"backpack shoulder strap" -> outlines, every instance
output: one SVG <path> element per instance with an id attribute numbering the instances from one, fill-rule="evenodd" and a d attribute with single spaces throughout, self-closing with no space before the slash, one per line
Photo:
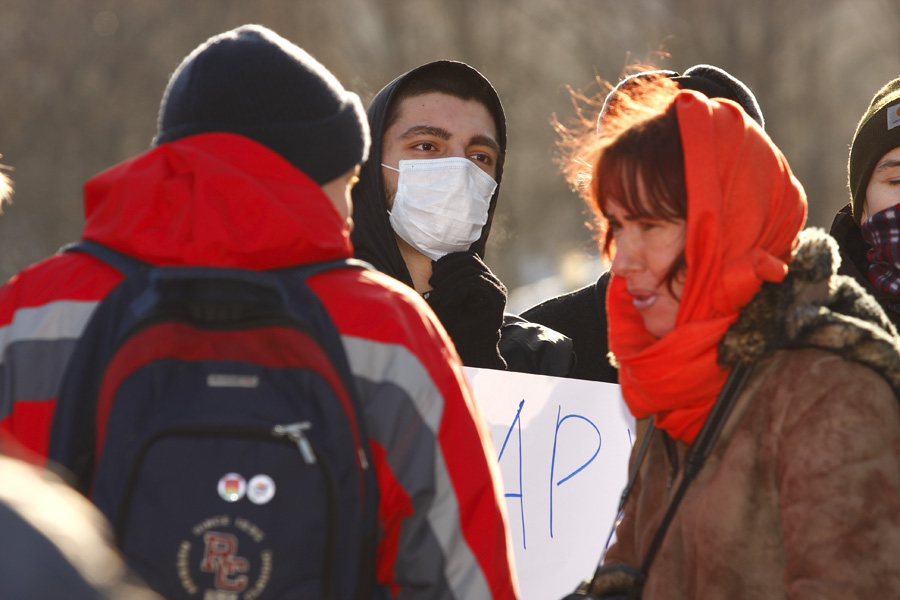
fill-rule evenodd
<path id="1" fill-rule="evenodd" d="M 148 264 L 103 244 L 92 240 L 82 239 L 64 246 L 59 251 L 59 253 L 70 252 L 82 252 L 100 260 L 116 269 L 126 276 L 145 268 L 149 266 Z"/>
<path id="2" fill-rule="evenodd" d="M 92 256 L 115 268 L 125 275 L 152 266 L 147 263 L 93 240 L 83 239 L 67 244 L 60 249 L 58 253 L 71 252 L 81 252 Z M 304 279 L 321 272 L 332 269 L 348 267 L 376 270 L 370 263 L 354 258 L 342 258 L 293 267 L 289 267 L 276 270 L 276 272 L 292 272 L 301 275 Z"/>
<path id="3" fill-rule="evenodd" d="M 351 372 L 339 331 L 318 296 L 308 285 L 308 278 L 319 273 L 335 269 L 346 268 L 375 269 L 367 263 L 353 258 L 343 258 L 278 269 L 270 272 L 283 284 L 290 300 L 292 310 L 308 315 L 319 330 L 320 335 L 325 333 L 320 340 L 337 363 L 339 370 L 347 382 L 352 381 Z M 351 392 L 355 392 L 355 386 L 350 385 Z"/>
<path id="4" fill-rule="evenodd" d="M 297 266 L 284 268 L 275 271 L 281 273 L 290 273 L 301 276 L 304 280 L 316 274 L 329 270 L 341 268 L 358 268 L 368 270 L 375 270 L 375 268 L 368 262 L 353 258 L 341 258 Z"/>

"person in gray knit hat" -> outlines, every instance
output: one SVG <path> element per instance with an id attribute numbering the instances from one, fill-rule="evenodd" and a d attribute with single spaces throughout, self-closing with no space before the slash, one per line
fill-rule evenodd
<path id="1" fill-rule="evenodd" d="M 853 277 L 872 295 L 877 299 L 896 326 L 900 327 L 900 219 L 900 78 L 896 78 L 883 86 L 874 96 L 859 122 L 852 140 L 848 164 L 848 182 L 850 201 L 835 215 L 830 233 L 839 243 L 842 261 L 839 272 Z"/>
<path id="2" fill-rule="evenodd" d="M 522 312 L 521 317 L 545 325 L 573 339 L 576 363 L 572 377 L 582 379 L 614 383 L 618 381 L 617 370 L 609 363 L 607 342 L 606 291 L 610 275 L 609 270 L 600 276 L 598 280 L 579 289 L 550 298 Z M 764 129 L 765 124 L 763 114 L 755 97 L 747 85 L 723 69 L 707 64 L 698 64 L 681 73 L 669 70 L 655 70 L 638 72 L 622 79 L 606 96 L 596 122 L 597 134 L 602 130 L 605 115 L 616 109 L 616 101 L 624 97 L 623 93 L 645 80 L 662 76 L 673 79 L 681 89 L 688 89 L 700 92 L 711 98 L 722 98 L 735 101 L 754 122 Z"/>
<path id="3" fill-rule="evenodd" d="M 177 546 L 154 569 L 126 558 L 149 585 L 166 597 L 303 597 L 328 595 L 319 575 L 332 573 L 331 598 L 381 598 L 391 594 L 406 598 L 515 598 L 516 586 L 496 457 L 447 336 L 421 296 L 375 270 L 347 266 L 317 272 L 307 279 L 341 337 L 352 388 L 359 394 L 360 442 L 372 450 L 351 478 L 377 484 L 377 515 L 360 512 L 359 537 L 325 533 L 326 515 L 308 511 L 308 518 L 324 524 L 320 536 L 303 528 L 300 520 L 270 528 L 260 521 L 244 531 L 238 548 L 236 522 L 217 523 L 213 537 L 234 541 L 208 551 L 208 562 L 176 559 Z M 359 99 L 308 53 L 265 27 L 248 24 L 208 39 L 187 56 L 169 80 L 161 104 L 157 134 L 150 149 L 100 173 L 84 185 L 85 223 L 82 237 L 150 265 L 222 267 L 265 272 L 352 258 L 351 190 L 370 146 L 369 126 Z M 63 373 L 94 309 L 124 277 L 116 269 L 83 252 L 64 251 L 32 266 L 0 289 L 3 334 L 0 338 L 0 425 L 26 446 L 72 471 L 76 482 L 88 482 L 94 459 L 94 426 L 82 426 L 89 411 L 77 395 L 57 400 Z M 308 541 L 310 553 L 303 557 L 258 547 L 279 537 Z M 204 541 L 195 530 L 172 530 L 202 549 Z M 217 498 L 215 481 L 224 474 L 212 473 L 211 498 Z"/>

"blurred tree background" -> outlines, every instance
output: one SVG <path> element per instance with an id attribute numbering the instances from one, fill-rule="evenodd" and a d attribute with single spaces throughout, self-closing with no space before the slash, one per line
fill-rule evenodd
<path id="1" fill-rule="evenodd" d="M 265 24 L 313 54 L 367 103 L 384 84 L 408 69 L 439 57 L 465 61 L 483 72 L 498 89 L 508 115 L 510 148 L 487 261 L 511 290 L 510 309 L 520 310 L 543 298 L 585 284 L 602 269 L 585 223 L 587 217 L 579 198 L 567 189 L 553 161 L 555 134 L 550 124 L 554 114 L 563 121 L 574 115 L 567 86 L 582 89 L 598 77 L 616 83 L 629 63 L 641 62 L 681 72 L 700 62 L 720 66 L 744 81 L 756 94 L 766 119 L 768 133 L 784 152 L 810 198 L 809 226 L 829 227 L 834 212 L 847 201 L 846 166 L 849 144 L 857 122 L 877 88 L 900 73 L 900 3 L 896 0 L 765 0 L 519 0 L 504 2 L 455 0 L 0 0 L 0 56 L 2 61 L 0 162 L 11 166 L 17 194 L 0 219 L 0 280 L 78 237 L 83 220 L 80 186 L 95 173 L 147 149 L 155 131 L 159 102 L 169 75 L 187 53 L 210 36 L 248 22 Z"/>

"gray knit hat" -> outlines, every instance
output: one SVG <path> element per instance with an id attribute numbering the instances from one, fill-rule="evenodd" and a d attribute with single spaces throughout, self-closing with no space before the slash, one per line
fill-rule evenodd
<path id="1" fill-rule="evenodd" d="M 230 132 L 250 138 L 274 150 L 319 184 L 333 180 L 366 159 L 370 142 L 368 121 L 358 96 L 346 90 L 328 70 L 305 51 L 266 28 L 258 25 L 246 25 L 210 38 L 190 53 L 171 76 L 162 101 L 154 145 L 170 142 L 190 135 L 207 132 Z"/>
<path id="2" fill-rule="evenodd" d="M 886 153 L 900 146 L 900 78 L 896 78 L 888 83 L 877 92 L 859 122 L 851 144 L 848 167 L 848 182 L 851 198 L 852 215 L 857 224 L 860 224 L 866 189 L 872 174 L 877 164 Z"/>

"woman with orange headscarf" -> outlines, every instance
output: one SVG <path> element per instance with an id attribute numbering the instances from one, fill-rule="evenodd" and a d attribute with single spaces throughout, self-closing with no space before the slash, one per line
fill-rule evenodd
<path id="1" fill-rule="evenodd" d="M 594 576 L 582 585 L 579 597 L 641 597 L 645 599 L 834 598 L 888 598 L 900 591 L 900 354 L 896 331 L 874 300 L 849 279 L 836 275 L 837 245 L 822 230 L 802 230 L 807 212 L 805 192 L 768 136 L 736 105 L 650 78 L 604 117 L 600 139 L 590 162 L 593 168 L 589 194 L 613 273 L 608 291 L 609 347 L 618 367 L 623 396 L 633 415 L 650 423 L 631 457 L 631 475 L 613 540 Z"/>

